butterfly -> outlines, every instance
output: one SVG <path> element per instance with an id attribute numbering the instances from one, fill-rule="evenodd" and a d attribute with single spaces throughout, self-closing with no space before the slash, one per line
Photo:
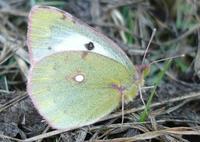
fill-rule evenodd
<path id="1" fill-rule="evenodd" d="M 120 104 L 127 103 L 133 100 L 138 93 L 138 91 L 145 81 L 140 69 L 133 65 L 128 57 L 117 44 L 102 34 L 70 14 L 57 8 L 46 6 L 36 6 L 31 9 L 28 20 L 27 42 L 30 55 L 31 66 L 30 69 L 27 84 L 27 91 L 34 105 L 39 112 L 53 128 L 60 129 L 64 129 L 68 130 L 92 124 L 106 116 L 120 106 Z"/>

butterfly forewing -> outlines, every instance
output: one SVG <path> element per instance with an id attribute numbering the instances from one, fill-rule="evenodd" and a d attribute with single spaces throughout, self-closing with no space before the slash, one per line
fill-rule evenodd
<path id="1" fill-rule="evenodd" d="M 56 52 L 67 51 L 71 50 L 84 51 L 88 50 L 87 44 L 92 43 L 93 47 L 91 52 L 95 52 L 113 59 L 123 64 L 128 68 L 134 68 L 131 62 L 123 51 L 112 41 L 106 37 L 102 34 L 96 31 L 71 15 L 61 10 L 52 7 L 36 6 L 31 10 L 29 17 L 28 38 L 28 42 L 29 48 L 32 53 L 31 59 L 34 63 L 34 61 L 38 61 L 44 57 L 52 54 Z"/>

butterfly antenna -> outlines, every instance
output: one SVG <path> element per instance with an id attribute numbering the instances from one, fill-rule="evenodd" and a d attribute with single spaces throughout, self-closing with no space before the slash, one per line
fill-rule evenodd
<path id="1" fill-rule="evenodd" d="M 172 59 L 183 57 L 186 55 L 184 54 L 180 55 L 174 56 L 173 57 L 169 57 L 158 60 L 152 61 L 150 64 L 150 65 L 160 62 Z"/>
<path id="2" fill-rule="evenodd" d="M 143 65 L 148 51 L 151 43 L 153 39 L 153 37 L 154 37 L 156 32 L 156 28 L 154 28 L 150 39 L 144 54 L 142 61 L 142 65 Z"/>
<path id="3" fill-rule="evenodd" d="M 122 104 L 121 105 L 122 117 L 121 125 L 122 124 L 123 126 L 124 120 L 124 94 L 122 94 L 121 97 L 122 100 L 121 101 Z"/>

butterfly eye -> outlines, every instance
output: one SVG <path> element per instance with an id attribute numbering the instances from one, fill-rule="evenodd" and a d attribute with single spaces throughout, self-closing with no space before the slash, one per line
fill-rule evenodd
<path id="1" fill-rule="evenodd" d="M 90 43 L 85 44 L 85 47 L 89 50 L 91 50 L 95 48 L 94 44 L 92 42 L 88 42 Z"/>

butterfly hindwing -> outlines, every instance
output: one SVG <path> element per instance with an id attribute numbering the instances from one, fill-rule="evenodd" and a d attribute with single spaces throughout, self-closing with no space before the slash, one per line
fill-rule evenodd
<path id="1" fill-rule="evenodd" d="M 54 128 L 65 129 L 70 129 L 90 124 L 98 120 L 108 114 L 116 108 L 120 104 L 121 100 L 121 94 L 120 90 L 116 89 L 116 85 L 117 86 L 123 85 L 125 89 L 131 88 L 132 82 L 132 77 L 134 73 L 133 70 L 127 70 L 127 68 L 120 63 L 114 60 L 98 54 L 90 52 L 84 51 L 69 51 L 65 52 L 53 54 L 42 59 L 33 66 L 31 70 L 31 76 L 28 82 L 28 90 L 31 97 L 37 109 L 38 109 L 42 116 L 44 116 Z"/>

